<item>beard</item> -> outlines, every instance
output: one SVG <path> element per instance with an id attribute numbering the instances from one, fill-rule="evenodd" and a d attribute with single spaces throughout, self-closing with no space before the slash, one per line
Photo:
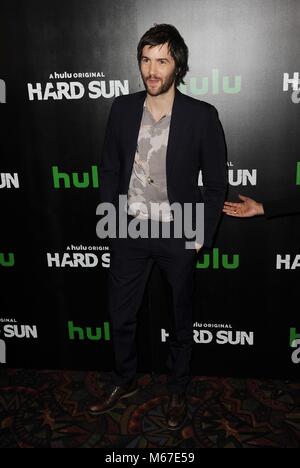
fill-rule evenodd
<path id="1" fill-rule="evenodd" d="M 161 85 L 156 88 L 155 89 L 150 87 L 147 82 L 150 79 L 150 77 L 145 78 L 142 74 L 142 79 L 145 87 L 148 93 L 152 96 L 157 96 L 166 93 L 171 87 L 175 81 L 176 74 L 175 69 L 172 74 L 165 78 L 165 79 L 161 84 Z M 154 77 L 151 77 L 151 78 L 156 79 L 155 75 Z"/>

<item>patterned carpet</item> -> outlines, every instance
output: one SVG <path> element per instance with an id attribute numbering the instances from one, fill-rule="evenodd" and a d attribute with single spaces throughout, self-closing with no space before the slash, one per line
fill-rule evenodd
<path id="1" fill-rule="evenodd" d="M 184 426 L 177 431 L 168 431 L 163 423 L 167 397 L 164 375 L 153 377 L 146 375 L 139 378 L 140 391 L 132 397 L 121 401 L 112 411 L 98 417 L 91 417 L 85 411 L 86 404 L 99 395 L 101 383 L 108 379 L 109 375 L 94 372 L 15 370 L 1 369 L 0 374 L 0 448 L 169 448 L 174 447 L 178 449 L 199 448 L 300 448 L 300 383 L 288 381 L 200 377 L 193 378 L 188 390 L 188 414 Z"/>

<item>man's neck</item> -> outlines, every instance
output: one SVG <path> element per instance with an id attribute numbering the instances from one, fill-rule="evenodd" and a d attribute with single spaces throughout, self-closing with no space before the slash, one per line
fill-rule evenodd
<path id="1" fill-rule="evenodd" d="M 173 86 L 165 93 L 161 94 L 157 96 L 151 96 L 148 92 L 147 95 L 146 102 L 149 109 L 152 113 L 159 114 L 163 114 L 169 112 L 172 108 L 173 103 L 175 95 L 175 87 Z"/>

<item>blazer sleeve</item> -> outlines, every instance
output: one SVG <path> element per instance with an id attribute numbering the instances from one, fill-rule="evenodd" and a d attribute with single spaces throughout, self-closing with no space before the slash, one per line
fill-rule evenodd
<path id="1" fill-rule="evenodd" d="M 226 145 L 223 128 L 219 119 L 217 110 L 214 106 L 210 106 L 205 121 L 206 129 L 202 141 L 201 161 L 203 185 L 204 213 L 204 247 L 211 247 L 222 213 L 223 204 L 226 196 L 228 183 L 226 153 Z"/>
<path id="2" fill-rule="evenodd" d="M 268 218 L 287 215 L 300 213 L 300 195 L 297 196 L 289 197 L 282 199 L 264 202 L 263 204 L 265 216 Z"/>
<path id="3" fill-rule="evenodd" d="M 117 105 L 117 97 L 113 102 L 110 111 L 106 127 L 103 146 L 100 161 L 100 202 L 108 202 L 112 203 L 116 194 L 117 194 L 119 179 L 119 173 L 120 163 L 118 147 L 118 123 L 117 116 L 118 118 Z"/>

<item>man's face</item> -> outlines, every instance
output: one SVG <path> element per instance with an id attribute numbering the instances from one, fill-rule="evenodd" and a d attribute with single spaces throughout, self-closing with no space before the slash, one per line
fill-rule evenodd
<path id="1" fill-rule="evenodd" d="M 143 48 L 142 53 L 140 67 L 141 75 L 147 92 L 152 96 L 157 96 L 166 92 L 171 88 L 175 80 L 175 62 L 168 49 L 168 44 L 166 43 L 152 47 L 148 45 Z"/>

